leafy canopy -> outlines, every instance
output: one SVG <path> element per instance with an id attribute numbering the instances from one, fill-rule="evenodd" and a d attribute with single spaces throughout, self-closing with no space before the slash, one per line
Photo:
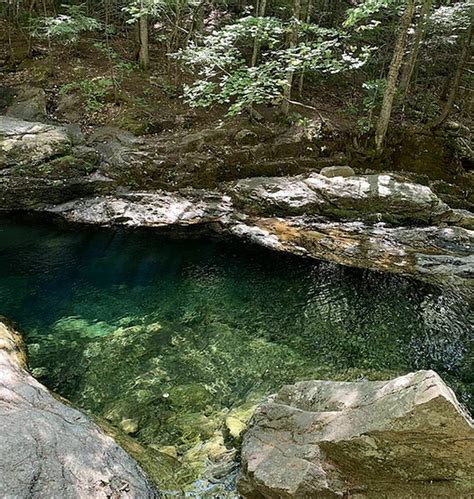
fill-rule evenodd
<path id="1" fill-rule="evenodd" d="M 228 105 L 230 115 L 235 115 L 256 104 L 271 103 L 277 104 L 283 100 L 288 71 L 295 74 L 305 72 L 316 74 L 333 74 L 361 67 L 367 61 L 371 50 L 366 46 L 357 47 L 351 44 L 350 36 L 346 31 L 322 28 L 313 24 L 297 22 L 301 40 L 295 47 L 289 48 L 286 42 L 295 21 L 285 21 L 272 17 L 259 17 L 247 16 L 223 27 L 202 38 L 200 45 L 192 44 L 186 49 L 173 54 L 197 75 L 193 84 L 185 86 L 184 97 L 192 107 L 206 107 L 216 103 Z M 262 51 L 259 64 L 252 68 L 248 62 L 248 55 L 257 35 Z"/>

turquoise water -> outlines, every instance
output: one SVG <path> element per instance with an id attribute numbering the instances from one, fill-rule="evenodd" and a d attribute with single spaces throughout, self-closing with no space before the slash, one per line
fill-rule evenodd
<path id="1" fill-rule="evenodd" d="M 209 462 L 220 463 L 240 440 L 228 422 L 229 415 L 243 421 L 250 414 L 252 405 L 282 384 L 305 378 L 356 379 L 362 378 L 381 379 L 416 369 L 434 368 L 449 382 L 465 405 L 472 405 L 472 353 L 470 349 L 469 294 L 460 288 L 440 288 L 409 279 L 267 252 L 235 242 L 226 243 L 200 238 L 175 239 L 155 232 L 66 227 L 31 219 L 0 218 L 0 313 L 16 321 L 25 334 L 32 371 L 45 384 L 84 409 L 125 431 L 154 456 L 170 456 L 172 478 L 162 480 L 166 487 L 185 487 L 206 474 Z"/>

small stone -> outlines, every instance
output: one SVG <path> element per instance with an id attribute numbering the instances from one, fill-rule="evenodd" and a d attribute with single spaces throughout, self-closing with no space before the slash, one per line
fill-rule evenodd
<path id="1" fill-rule="evenodd" d="M 348 177 L 355 176 L 355 171 L 351 167 L 347 166 L 329 166 L 331 167 L 326 167 L 321 170 L 320 174 L 329 178 L 334 177 Z"/>
<path id="2" fill-rule="evenodd" d="M 48 370 L 46 367 L 42 366 L 43 367 L 33 368 L 31 372 L 32 376 L 38 379 L 46 377 L 48 374 Z"/>
<path id="3" fill-rule="evenodd" d="M 139 422 L 135 419 L 125 419 L 120 422 L 120 427 L 125 433 L 130 434 L 134 434 L 138 431 L 139 427 Z"/>
<path id="4" fill-rule="evenodd" d="M 160 323 L 154 323 L 150 324 L 145 327 L 145 331 L 148 333 L 159 333 L 157 332 L 161 331 L 162 327 Z"/>
<path id="5" fill-rule="evenodd" d="M 228 429 L 231 436 L 237 439 L 246 428 L 246 423 L 235 417 L 230 416 L 226 418 L 225 424 Z"/>
<path id="6" fill-rule="evenodd" d="M 169 456 L 176 459 L 178 458 L 178 452 L 176 447 L 174 446 L 164 446 L 159 448 L 159 452 L 161 452 L 161 453 Z"/>
<path id="7" fill-rule="evenodd" d="M 258 137 L 256 133 L 252 131 L 247 129 L 243 129 L 236 133 L 234 137 L 236 143 L 240 145 L 252 145 L 258 143 Z"/>

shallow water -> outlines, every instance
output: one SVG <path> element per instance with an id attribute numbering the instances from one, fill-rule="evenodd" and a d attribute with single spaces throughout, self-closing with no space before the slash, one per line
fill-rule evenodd
<path id="1" fill-rule="evenodd" d="M 0 313 L 14 320 L 25 333 L 32 371 L 44 384 L 97 416 L 103 417 L 132 434 L 145 448 L 173 455 L 175 473 L 172 479 L 163 478 L 163 487 L 185 487 L 204 473 L 203 454 L 218 462 L 223 450 L 236 444 L 224 422 L 229 415 L 243 413 L 264 395 L 287 383 L 306 378 L 357 379 L 363 377 L 384 379 L 416 369 L 435 369 L 449 382 L 465 405 L 472 405 L 472 352 L 469 348 L 470 331 L 468 295 L 464 290 L 431 286 L 409 279 L 272 253 L 235 243 L 225 243 L 204 239 L 174 239 L 152 232 L 63 227 L 35 220 L 0 217 Z M 212 441 L 214 456 L 205 443 Z"/>

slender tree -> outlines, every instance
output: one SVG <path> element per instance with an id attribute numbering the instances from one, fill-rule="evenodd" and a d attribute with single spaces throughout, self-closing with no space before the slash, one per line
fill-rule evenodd
<path id="1" fill-rule="evenodd" d="M 298 41 L 299 31 L 299 23 L 301 12 L 301 0 L 293 0 L 293 7 L 292 18 L 293 24 L 290 32 L 289 41 L 289 48 L 292 49 L 296 47 Z M 282 111 L 284 115 L 288 115 L 289 111 L 291 96 L 294 73 L 294 68 L 289 68 L 287 72 L 286 78 L 286 82 L 283 94 Z"/>
<path id="2" fill-rule="evenodd" d="M 430 128 L 435 128 L 441 125 L 449 116 L 452 110 L 458 94 L 461 81 L 466 65 L 470 58 L 472 50 L 472 45 L 474 30 L 474 21 L 471 21 L 471 23 L 466 34 L 463 47 L 456 69 L 454 76 L 451 82 L 449 94 L 446 102 L 439 117 L 434 120 L 430 125 Z"/>
<path id="3" fill-rule="evenodd" d="M 307 24 L 309 24 L 311 20 L 312 11 L 313 7 L 313 1 L 311 0 L 307 0 L 305 20 Z M 303 70 L 300 75 L 298 88 L 299 90 L 299 95 L 301 98 L 302 92 L 303 94 L 304 80 L 305 73 Z"/>
<path id="4" fill-rule="evenodd" d="M 421 45 L 425 32 L 426 25 L 432 5 L 433 0 L 424 0 L 422 4 L 420 15 L 416 29 L 412 46 L 408 56 L 408 58 L 401 75 L 400 83 L 400 87 L 403 93 L 403 99 L 406 97 L 418 57 Z"/>
<path id="5" fill-rule="evenodd" d="M 382 103 L 381 111 L 377 123 L 375 135 L 376 152 L 382 152 L 384 141 L 388 128 L 394 101 L 398 86 L 398 79 L 403 60 L 409 30 L 415 10 L 415 0 L 407 0 L 407 4 L 405 10 L 401 19 L 399 31 L 392 58 L 387 78 L 387 82 Z"/>
<path id="6" fill-rule="evenodd" d="M 142 70 L 148 70 L 150 62 L 149 55 L 149 44 L 148 40 L 149 36 L 148 29 L 148 14 L 144 0 L 140 0 L 140 7 L 141 13 L 138 20 L 139 28 L 139 40 L 140 44 L 139 53 L 139 65 Z"/>
<path id="7" fill-rule="evenodd" d="M 257 26 L 254 42 L 251 64 L 252 67 L 256 66 L 260 51 L 261 39 L 260 40 L 261 35 L 260 33 L 261 29 L 260 26 Z M 257 0 L 257 16 L 260 18 L 265 16 L 266 10 L 266 6 L 267 0 Z"/>

